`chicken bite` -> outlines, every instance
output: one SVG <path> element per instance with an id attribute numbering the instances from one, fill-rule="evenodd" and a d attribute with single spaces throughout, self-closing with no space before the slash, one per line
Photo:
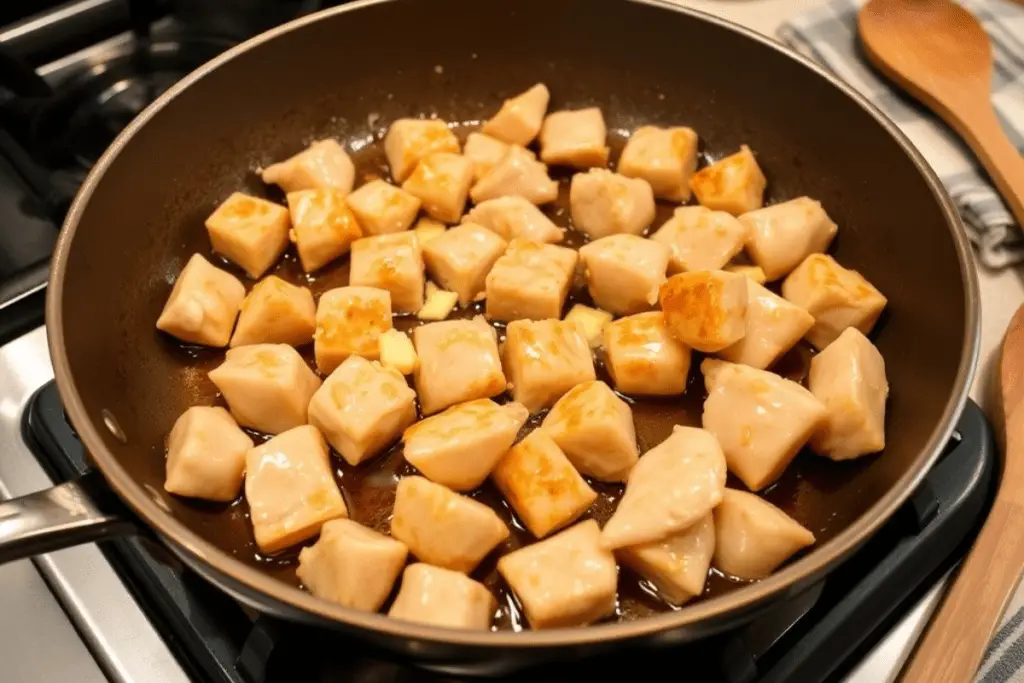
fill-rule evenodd
<path id="1" fill-rule="evenodd" d="M 664 314 L 658 310 L 622 318 L 609 324 L 604 328 L 604 345 L 607 368 L 618 391 L 628 395 L 668 396 L 685 393 L 691 358 L 691 350 L 671 335 L 666 324 Z"/>
<path id="2" fill-rule="evenodd" d="M 503 157 L 496 162 L 487 173 L 482 176 L 470 190 L 470 198 L 477 204 L 500 197 L 513 196 L 520 197 L 536 205 L 553 202 L 558 197 L 558 183 L 550 178 L 546 165 L 538 160 L 532 152 L 522 147 L 510 146 Z"/>
<path id="3" fill-rule="evenodd" d="M 222 364 L 208 373 L 208 377 L 222 394 L 232 415 L 239 424 L 268 434 L 278 434 L 306 423 L 306 409 L 312 396 L 320 386 L 320 380 L 294 348 L 286 344 L 257 344 L 229 349 Z"/>
<path id="4" fill-rule="evenodd" d="M 407 384 L 402 374 L 395 370 L 357 356 L 351 356 L 327 377 L 308 403 L 308 421 L 322 432 L 330 444 L 348 464 L 355 466 L 381 452 L 398 439 L 404 430 L 416 420 L 415 393 Z"/>
<path id="5" fill-rule="evenodd" d="M 423 415 L 430 415 L 456 404 L 476 399 L 490 398 L 504 392 L 507 384 L 499 356 L 496 332 L 481 317 L 470 320 L 443 321 L 424 325 L 413 329 L 413 341 L 421 363 L 413 375 Z"/>
<path id="6" fill-rule="evenodd" d="M 360 239 L 353 243 L 350 266 L 349 285 L 362 286 L 386 290 L 390 293 L 392 310 L 401 313 L 415 313 L 422 308 L 424 300 L 425 270 L 421 249 L 415 235 L 410 232 L 382 235 Z"/>
<path id="7" fill-rule="evenodd" d="M 284 207 L 269 201 L 236 192 L 228 197 L 206 220 L 205 225 L 214 251 L 242 268 L 253 280 L 261 277 L 280 257 L 288 246 L 290 221 L 288 210 Z"/>
<path id="8" fill-rule="evenodd" d="M 242 303 L 237 325 L 230 342 L 231 347 L 263 343 L 301 346 L 312 341 L 315 328 L 316 307 L 312 294 L 308 288 L 293 285 L 275 276 L 269 276 L 256 284 Z"/>
<path id="9" fill-rule="evenodd" d="M 707 430 L 676 425 L 669 437 L 643 455 L 633 469 L 618 507 L 603 528 L 601 541 L 604 547 L 615 549 L 660 541 L 691 527 L 721 502 L 726 480 L 727 468 L 723 450 L 713 435 Z"/>
<path id="10" fill-rule="evenodd" d="M 650 238 L 668 248 L 670 255 L 669 269 L 670 273 L 721 269 L 744 248 L 747 238 L 747 227 L 731 214 L 721 211 L 713 211 L 701 206 L 685 206 L 675 210 L 672 217 L 666 222 Z"/>
<path id="11" fill-rule="evenodd" d="M 749 278 L 759 285 L 763 285 L 767 282 L 767 278 L 763 270 L 759 266 L 743 264 L 732 264 L 724 266 L 724 270 L 734 273 L 741 274 Z"/>
<path id="12" fill-rule="evenodd" d="M 165 490 L 175 495 L 221 502 L 229 502 L 237 498 L 242 486 L 246 454 L 254 445 L 252 439 L 242 431 L 227 411 L 221 407 L 193 406 L 184 412 L 176 421 L 169 435 L 167 449 Z"/>
<path id="13" fill-rule="evenodd" d="M 415 222 L 412 231 L 416 236 L 421 248 L 434 238 L 439 236 L 447 230 L 447 226 L 443 223 L 432 218 L 426 217 L 422 217 Z"/>
<path id="14" fill-rule="evenodd" d="M 490 119 L 484 122 L 482 126 L 483 133 L 510 144 L 525 146 L 532 142 L 541 129 L 550 99 L 548 88 L 542 83 L 538 83 L 519 95 L 505 100 L 499 111 Z"/>
<path id="15" fill-rule="evenodd" d="M 490 628 L 497 608 L 496 600 L 486 587 L 461 573 L 421 563 L 408 565 L 403 574 L 400 590 L 387 615 L 392 618 L 447 628 L 486 630 Z"/>
<path id="16" fill-rule="evenodd" d="M 406 562 L 408 550 L 404 543 L 384 535 L 349 519 L 333 519 L 323 524 L 318 541 L 310 547 L 304 548 L 299 552 L 296 576 L 312 594 L 322 599 L 362 611 L 377 612 L 389 595 Z"/>
<path id="17" fill-rule="evenodd" d="M 724 211 L 737 216 L 760 208 L 763 204 L 763 195 L 766 185 L 766 180 L 750 148 L 743 144 L 739 151 L 716 162 L 695 173 L 690 180 L 690 187 L 700 204 L 712 210 Z"/>
<path id="18" fill-rule="evenodd" d="M 579 248 L 579 257 L 585 268 L 588 290 L 595 304 L 605 310 L 618 315 L 630 315 L 651 309 L 658 299 L 659 288 L 666 278 L 665 274 L 668 264 L 668 251 L 662 244 L 631 234 L 618 234 L 600 238 Z"/>
<path id="19" fill-rule="evenodd" d="M 747 227 L 749 235 L 747 249 L 753 261 L 761 267 L 769 281 L 778 279 L 790 272 L 811 253 L 824 253 L 837 233 L 837 227 L 818 202 L 807 197 L 802 197 L 746 213 L 738 218 Z"/>
<path id="20" fill-rule="evenodd" d="M 714 512 L 715 532 L 716 541 L 713 562 L 716 567 L 729 575 L 746 580 L 757 580 L 765 578 L 796 552 L 813 544 L 816 540 L 813 534 L 774 505 L 754 494 L 740 490 L 726 489 L 722 502 Z"/>
<path id="21" fill-rule="evenodd" d="M 507 243 L 495 233 L 477 224 L 465 222 L 446 231 L 423 247 L 423 256 L 426 268 L 431 277 L 445 289 L 457 293 L 461 306 L 467 306 L 485 291 L 486 278 L 494 264 L 507 248 Z"/>
<path id="22" fill-rule="evenodd" d="M 653 584 L 660 596 L 672 605 L 679 606 L 702 594 L 715 548 L 715 529 L 713 515 L 709 513 L 687 529 L 659 541 L 619 549 L 616 554 L 619 561 Z"/>
<path id="23" fill-rule="evenodd" d="M 519 431 L 530 415 L 525 407 L 516 403 L 499 405 L 488 399 L 479 399 L 455 405 L 440 413 L 412 425 L 404 433 L 404 458 L 429 479 L 456 491 L 470 491 L 480 486 L 512 445 Z"/>
<path id="24" fill-rule="evenodd" d="M 317 535 L 325 522 L 348 516 L 347 508 L 332 473 L 327 446 L 315 427 L 304 425 L 289 430 L 248 451 L 245 464 L 245 494 L 250 510 L 250 517 L 257 546 L 263 553 L 272 554 Z"/>
<path id="25" fill-rule="evenodd" d="M 314 351 L 318 371 L 327 376 L 350 356 L 357 355 L 370 360 L 377 360 L 380 356 L 380 336 L 392 328 L 391 303 L 390 295 L 386 290 L 370 287 L 349 286 L 329 290 L 321 295 L 316 310 L 316 329 L 314 333 Z"/>
<path id="26" fill-rule="evenodd" d="M 519 549 L 502 557 L 498 563 L 498 570 L 520 601 L 532 630 L 586 625 L 612 614 L 616 607 L 618 571 L 613 554 L 599 545 L 600 530 L 595 520 L 586 520 L 548 539 Z"/>
<path id="27" fill-rule="evenodd" d="M 333 189 L 312 189 L 288 193 L 287 198 L 292 226 L 289 239 L 295 243 L 302 269 L 308 273 L 316 271 L 349 252 L 352 242 L 364 236 L 354 214 L 348 206 L 342 193 Z"/>
<path id="28" fill-rule="evenodd" d="M 384 150 L 391 172 L 392 177 L 396 183 L 403 183 L 423 159 L 432 154 L 441 153 L 459 154 L 460 150 L 458 139 L 445 122 L 438 119 L 425 120 L 405 118 L 392 122 L 384 139 Z"/>
<path id="29" fill-rule="evenodd" d="M 494 264 L 485 280 L 486 302 L 486 315 L 489 319 L 509 322 L 522 319 L 540 320 L 560 317 L 574 276 L 578 255 L 576 251 L 568 248 L 518 239 L 513 239 L 505 252 Z"/>
<path id="30" fill-rule="evenodd" d="M 717 438 L 725 454 L 729 469 L 752 491 L 763 490 L 777 479 L 826 418 L 826 408 L 809 391 L 797 383 L 766 371 L 712 359 L 705 359 L 701 366 L 708 395 L 703 407 L 702 425 Z"/>
<path id="31" fill-rule="evenodd" d="M 507 326 L 503 357 L 505 369 L 511 383 L 513 399 L 524 405 L 532 414 L 552 405 L 574 386 L 596 379 L 592 355 L 588 344 L 574 323 L 549 319 L 537 321 L 516 320 Z"/>
<path id="32" fill-rule="evenodd" d="M 283 161 L 272 164 L 263 169 L 261 176 L 263 182 L 278 185 L 286 193 L 315 189 L 329 188 L 335 190 L 343 197 L 352 191 L 355 171 L 353 163 L 341 145 L 335 139 L 324 139 L 312 143 L 306 149 Z"/>
<path id="33" fill-rule="evenodd" d="M 689 181 L 697 167 L 698 137 L 692 129 L 685 127 L 662 128 L 655 126 L 642 126 L 633 133 L 623 150 L 618 163 L 618 172 L 626 176 L 643 179 L 650 184 L 656 196 L 666 200 L 684 202 L 690 198 Z"/>
<path id="34" fill-rule="evenodd" d="M 576 110 L 565 110 L 551 113 L 544 119 L 540 132 L 541 159 L 544 163 L 567 166 L 582 169 L 607 165 L 610 151 L 606 143 L 606 127 L 601 110 L 595 107 Z"/>
<path id="35" fill-rule="evenodd" d="M 397 233 L 408 230 L 415 220 L 421 206 L 421 200 L 406 190 L 392 185 L 382 180 L 377 179 L 364 184 L 346 198 L 346 202 L 365 234 L 370 236 Z"/>
<path id="36" fill-rule="evenodd" d="M 537 207 L 519 195 L 492 199 L 482 202 L 468 212 L 464 218 L 464 222 L 478 224 L 494 232 L 507 241 L 518 238 L 534 242 L 557 243 L 564 239 L 564 232 Z"/>
<path id="37" fill-rule="evenodd" d="M 886 377 L 884 359 L 875 346 L 858 329 L 850 327 L 843 331 L 840 336 L 812 359 L 808 379 L 808 386 L 811 392 L 826 407 L 827 417 L 810 442 L 814 451 L 835 460 L 844 460 L 883 450 L 885 446 L 885 407 L 889 389 Z"/>
<path id="38" fill-rule="evenodd" d="M 556 402 L 544 419 L 541 428 L 556 444 L 580 473 L 606 482 L 625 482 L 638 459 L 636 437 L 631 408 L 602 381 L 590 381 L 575 386 Z"/>
<path id="39" fill-rule="evenodd" d="M 222 348 L 228 344 L 242 303 L 245 297 L 245 287 L 238 279 L 229 273 L 215 267 L 199 254 L 194 254 L 178 276 L 167 301 L 156 323 L 156 327 L 184 342 Z"/>
<path id="40" fill-rule="evenodd" d="M 723 359 L 761 369 L 769 367 L 800 340 L 814 324 L 814 318 L 810 313 L 784 299 L 747 277 L 747 309 L 745 321 L 746 330 L 742 339 L 718 353 Z"/>
<path id="41" fill-rule="evenodd" d="M 669 331 L 677 339 L 691 348 L 707 353 L 717 352 L 741 340 L 746 331 L 747 287 L 746 281 L 750 279 L 743 275 L 721 271 L 698 271 L 674 275 L 662 285 L 659 298 Z"/>
<path id="42" fill-rule="evenodd" d="M 464 156 L 473 163 L 473 176 L 474 182 L 479 181 L 484 176 L 502 159 L 509 149 L 509 145 L 496 138 L 486 134 L 474 132 L 469 134 L 463 149 Z"/>
<path id="43" fill-rule="evenodd" d="M 618 233 L 640 235 L 655 219 L 655 203 L 651 187 L 645 180 L 632 178 L 601 168 L 595 168 L 588 172 L 574 175 L 570 184 L 570 207 L 574 227 L 595 239 Z"/>
<path id="44" fill-rule="evenodd" d="M 404 190 L 421 200 L 424 211 L 433 218 L 448 223 L 455 223 L 461 218 L 473 179 L 473 166 L 471 160 L 461 155 L 448 153 L 436 153 L 424 158 L 401 186 Z"/>

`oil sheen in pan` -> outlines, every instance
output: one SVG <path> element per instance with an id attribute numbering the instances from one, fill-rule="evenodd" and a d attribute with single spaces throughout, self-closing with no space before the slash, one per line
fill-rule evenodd
<path id="1" fill-rule="evenodd" d="M 844 511 L 859 509 L 846 498 L 857 493 L 836 485 L 863 465 L 857 462 L 837 463 L 803 452 L 764 496 L 814 532 L 820 545 L 852 521 L 853 514 Z M 351 518 L 379 531 L 388 533 L 397 482 L 403 476 L 416 472 L 403 458 L 400 443 L 383 454 L 355 468 L 335 457 L 335 477 L 345 496 Z M 694 353 L 686 393 L 681 397 L 658 399 L 624 397 L 632 407 L 641 454 L 665 439 L 676 424 L 698 426 L 706 393 L 699 370 L 702 355 Z M 527 627 L 515 599 L 495 569 L 498 556 L 534 541 L 489 481 L 470 496 L 492 507 L 511 529 L 511 537 L 482 563 L 471 576 L 491 588 L 498 600 L 499 608 L 494 629 L 519 629 Z M 188 506 L 200 516 L 229 514 L 240 523 L 231 527 L 246 529 L 245 538 L 217 539 L 219 547 L 230 548 L 236 557 L 255 565 L 288 583 L 299 584 L 294 570 L 299 547 L 268 558 L 257 551 L 248 521 L 248 506 L 243 496 L 227 506 L 189 501 Z M 673 608 L 658 598 L 653 587 L 626 568 L 620 569 L 618 610 L 614 619 L 631 620 Z M 328 289 L 348 285 L 348 258 L 343 258 L 310 276 L 303 272 L 291 248 L 273 272 L 287 281 L 309 287 L 316 298 Z M 569 228 L 563 245 L 578 248 L 586 240 L 582 234 L 572 229 L 567 192 L 571 173 L 552 168 L 552 176 L 560 181 L 559 200 L 542 208 L 556 224 Z M 357 186 L 375 178 L 388 178 L 388 168 L 379 137 L 353 154 Z M 223 361 L 223 351 L 181 346 L 169 341 L 164 348 L 195 368 L 206 383 L 205 373 Z M 813 350 L 803 343 L 781 358 L 773 370 L 798 382 L 804 379 Z M 614 511 L 623 486 L 589 482 L 600 496 L 585 516 L 604 523 Z M 743 583 L 712 569 L 700 600 L 726 592 Z M 190 248 L 220 262 L 222 266 L 240 275 L 239 269 L 212 253 L 204 230 L 197 226 Z M 592 305 L 583 282 L 577 278 L 566 305 L 566 310 L 576 303 Z M 675 205 L 660 201 L 652 231 L 669 218 Z M 394 319 L 395 328 L 407 331 L 423 323 L 413 316 L 401 316 Z M 617 158 L 625 139 L 613 131 L 609 138 L 613 159 Z M 454 311 L 450 318 L 480 315 L 484 305 L 477 304 L 467 309 Z M 264 197 L 283 203 L 283 195 L 275 188 L 261 188 Z M 597 377 L 610 383 L 600 351 L 597 355 Z M 299 350 L 314 369 L 312 344 Z M 463 139 L 476 125 L 452 126 Z M 532 418 L 524 428 L 524 434 L 542 421 L 543 413 Z M 504 324 L 495 323 L 500 339 L 504 340 Z M 743 488 L 739 481 L 730 476 L 728 486 Z M 252 434 L 257 441 L 267 439 L 264 435 Z M 503 394 L 497 402 L 510 400 Z M 242 277 L 249 287 L 254 283 Z"/>

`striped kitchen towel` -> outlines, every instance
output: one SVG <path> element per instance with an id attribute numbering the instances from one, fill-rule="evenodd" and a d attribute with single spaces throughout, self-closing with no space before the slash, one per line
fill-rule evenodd
<path id="1" fill-rule="evenodd" d="M 991 269 L 1001 268 L 1024 261 L 1024 238 L 993 186 L 968 148 L 935 116 L 872 71 L 858 44 L 856 25 L 857 12 L 863 3 L 859 0 L 832 0 L 826 4 L 786 22 L 780 29 L 779 36 L 788 45 L 829 70 L 866 96 L 894 121 L 918 148 L 942 180 L 959 209 L 969 236 L 976 247 L 980 262 Z M 1024 6 L 1005 0 L 962 0 L 962 4 L 980 20 L 992 41 L 995 60 L 992 100 L 1004 128 L 1017 148 L 1024 151 Z"/>

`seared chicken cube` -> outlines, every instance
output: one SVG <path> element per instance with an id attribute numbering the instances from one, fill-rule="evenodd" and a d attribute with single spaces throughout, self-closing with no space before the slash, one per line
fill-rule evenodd
<path id="1" fill-rule="evenodd" d="M 776 480 L 823 422 L 826 416 L 826 409 L 812 393 L 795 382 L 766 371 L 743 365 L 705 358 L 701 366 L 708 395 L 703 407 L 702 425 L 717 438 L 725 454 L 729 469 L 752 491 L 763 490 Z"/>
<path id="2" fill-rule="evenodd" d="M 556 402 L 543 421 L 541 428 L 556 444 L 580 473 L 602 481 L 624 482 L 639 458 L 631 408 L 602 381 L 592 381 L 577 385 Z"/>
<path id="3" fill-rule="evenodd" d="M 246 454 L 254 445 L 252 439 L 242 431 L 227 411 L 221 407 L 194 406 L 185 411 L 176 421 L 169 435 L 167 450 L 165 490 L 176 495 L 228 503 L 238 497 L 242 485 Z"/>
<path id="4" fill-rule="evenodd" d="M 465 307 L 485 291 L 486 278 L 494 264 L 507 248 L 507 243 L 495 233 L 479 225 L 466 222 L 446 231 L 423 247 L 423 256 L 427 271 L 435 281 L 445 289 L 458 293 L 459 303 Z"/>
<path id="5" fill-rule="evenodd" d="M 552 405 L 575 385 L 595 380 L 595 371 L 590 347 L 576 325 L 570 322 L 549 319 L 537 321 L 516 320 L 507 326 L 503 357 L 507 375 L 511 383 L 514 400 L 525 405 L 532 414 Z"/>
<path id="6" fill-rule="evenodd" d="M 414 222 L 421 206 L 420 199 L 407 191 L 378 179 L 364 184 L 346 198 L 346 202 L 366 235 L 380 235 L 406 231 Z"/>
<path id="7" fill-rule="evenodd" d="M 675 426 L 671 435 L 641 457 L 630 475 L 623 495 L 615 511 L 602 530 L 602 544 L 609 548 L 620 548 L 660 541 L 684 531 L 700 520 L 721 502 L 727 475 L 726 459 L 721 446 L 711 433 L 703 429 Z"/>
<path id="8" fill-rule="evenodd" d="M 400 234 L 382 235 L 360 239 L 353 243 L 350 266 L 349 285 L 371 287 L 386 290 L 390 293 L 392 310 L 396 312 L 415 313 L 421 309 L 424 301 L 425 271 L 421 249 L 415 235 L 410 232 Z"/>
<path id="9" fill-rule="evenodd" d="M 747 289 L 746 331 L 742 339 L 718 353 L 723 359 L 761 369 L 767 368 L 798 342 L 814 324 L 814 318 L 805 310 L 780 297 L 748 277 Z"/>
<path id="10" fill-rule="evenodd" d="M 444 321 L 423 325 L 413 330 L 413 340 L 420 362 L 414 378 L 423 414 L 430 415 L 458 403 L 496 396 L 505 391 L 507 382 L 502 369 L 497 343 L 497 333 L 480 316 L 471 320 Z"/>
<path id="11" fill-rule="evenodd" d="M 351 192 L 355 173 L 354 165 L 342 146 L 335 139 L 325 139 L 312 143 L 308 148 L 284 161 L 272 164 L 263 169 L 261 176 L 265 183 L 278 185 L 286 193 L 315 189 L 330 188 L 339 192 L 342 197 Z"/>
<path id="12" fill-rule="evenodd" d="M 597 494 L 586 482 L 551 437 L 541 430 L 535 430 L 515 445 L 499 462 L 492 474 L 492 480 L 527 529 L 537 538 L 541 538 L 576 521 L 596 500 Z"/>
<path id="13" fill-rule="evenodd" d="M 208 373 L 208 377 L 222 394 L 232 415 L 239 424 L 268 434 L 277 434 L 307 423 L 306 410 L 310 399 L 320 386 L 321 381 L 292 346 L 284 344 L 257 344 L 228 349 L 223 363 Z"/>
<path id="14" fill-rule="evenodd" d="M 375 612 L 383 605 L 405 565 L 408 553 L 405 544 L 349 519 L 335 519 L 323 524 L 318 542 L 300 551 L 295 575 L 312 594 L 322 599 L 362 611 Z"/>
<path id="15" fill-rule="evenodd" d="M 517 550 L 502 557 L 498 563 L 498 571 L 509 585 L 523 606 L 529 624 L 532 629 L 584 626 L 613 613 L 616 607 L 618 574 L 614 555 L 600 546 L 600 530 L 595 520 L 586 520 L 548 539 Z"/>
<path id="16" fill-rule="evenodd" d="M 749 278 L 743 275 L 721 271 L 697 271 L 674 275 L 663 284 L 660 291 L 660 302 L 669 331 L 674 337 L 688 346 L 702 352 L 711 353 L 719 351 L 738 342 L 746 333 L 747 286 L 746 282 Z"/>
<path id="17" fill-rule="evenodd" d="M 509 145 L 496 138 L 486 134 L 473 132 L 469 134 L 463 149 L 464 155 L 472 162 L 474 182 L 479 180 L 491 170 L 504 156 L 508 150 Z"/>
<path id="18" fill-rule="evenodd" d="M 671 273 L 723 269 L 729 261 L 743 249 L 747 238 L 747 227 L 732 215 L 721 211 L 712 211 L 702 206 L 689 206 L 676 209 L 671 217 L 650 238 L 668 248 L 670 255 L 669 269 Z"/>
<path id="19" fill-rule="evenodd" d="M 672 201 L 687 201 L 690 197 L 689 181 L 697 166 L 698 136 L 692 129 L 685 127 L 664 128 L 653 126 L 642 126 L 633 133 L 622 152 L 618 165 L 618 172 L 629 177 L 644 179 L 649 183 L 657 197 Z"/>
<path id="20" fill-rule="evenodd" d="M 595 107 L 576 110 L 565 110 L 551 113 L 544 119 L 540 132 L 541 160 L 548 164 L 568 166 L 582 169 L 607 165 L 610 151 L 606 143 L 606 126 L 600 109 Z"/>
<path id="21" fill-rule="evenodd" d="M 424 158 L 401 186 L 404 190 L 421 200 L 423 210 L 433 218 L 448 223 L 455 223 L 461 218 L 473 179 L 473 166 L 471 160 L 461 155 L 448 153 L 436 153 Z"/>
<path id="22" fill-rule="evenodd" d="M 826 420 L 810 442 L 814 450 L 835 460 L 844 460 L 883 450 L 885 446 L 885 407 L 888 391 L 884 360 L 875 346 L 856 328 L 847 328 L 840 336 L 812 359 L 808 379 L 808 388 L 827 409 Z"/>
<path id="23" fill-rule="evenodd" d="M 519 431 L 528 418 L 529 413 L 524 406 L 514 403 L 499 405 L 488 399 L 479 399 L 453 406 L 442 412 L 412 425 L 404 433 L 404 455 L 406 460 L 429 479 L 456 491 L 470 491 L 480 486 L 512 445 Z"/>
<path id="24" fill-rule="evenodd" d="M 241 267 L 253 279 L 259 278 L 278 260 L 288 246 L 290 220 L 288 211 L 284 206 L 235 191 L 206 220 L 205 224 L 214 251 Z"/>
<path id="25" fill-rule="evenodd" d="M 484 201 L 469 211 L 464 218 L 464 222 L 478 224 L 494 232 L 507 241 L 518 238 L 535 242 L 554 243 L 561 242 L 564 238 L 564 232 L 537 207 L 522 197 L 516 196 L 508 196 Z"/>
<path id="26" fill-rule="evenodd" d="M 670 396 L 685 393 L 691 358 L 691 350 L 672 336 L 667 328 L 664 314 L 658 310 L 622 318 L 607 325 L 604 330 L 604 345 L 607 368 L 617 390 L 628 395 Z"/>
<path id="27" fill-rule="evenodd" d="M 406 544 L 417 559 L 432 565 L 466 573 L 471 572 L 489 552 L 509 537 L 509 530 L 494 511 L 489 507 L 468 497 L 456 493 L 446 487 L 417 476 L 406 476 L 398 483 L 391 523 L 391 535 Z"/>
<path id="28" fill-rule="evenodd" d="M 785 299 L 807 310 L 815 319 L 815 323 L 806 336 L 807 340 L 818 349 L 823 349 L 835 340 L 847 327 L 853 327 L 866 335 L 870 333 L 887 303 L 886 297 L 858 272 L 842 267 L 830 256 L 822 254 L 811 254 L 783 281 L 782 294 Z"/>
<path id="29" fill-rule="evenodd" d="M 308 421 L 320 430 L 334 449 L 351 465 L 356 465 L 376 455 L 398 439 L 402 431 L 416 420 L 415 393 L 407 384 L 403 375 L 395 370 L 357 356 L 351 356 L 324 380 L 323 384 L 308 403 Z"/>
<path id="30" fill-rule="evenodd" d="M 317 367 L 322 374 L 328 375 L 351 355 L 358 355 L 370 360 L 377 360 L 380 356 L 380 336 L 392 328 L 390 294 L 385 290 L 369 287 L 350 286 L 329 290 L 321 295 L 316 311 L 316 325 L 314 349 Z"/>
<path id="31" fill-rule="evenodd" d="M 510 146 L 503 157 L 496 162 L 486 174 L 481 177 L 471 189 L 470 196 L 473 201 L 478 204 L 491 199 L 509 196 L 518 196 L 536 205 L 554 201 L 558 195 L 558 183 L 550 178 L 546 165 L 538 160 L 532 152 L 522 147 Z"/>
<path id="32" fill-rule="evenodd" d="M 500 110 L 490 119 L 484 122 L 482 132 L 510 144 L 525 146 L 532 142 L 541 129 L 551 94 L 543 83 L 539 83 L 515 97 L 505 100 Z"/>
<path id="33" fill-rule="evenodd" d="M 668 251 L 662 244 L 631 234 L 617 234 L 598 239 L 580 248 L 579 256 L 585 268 L 588 290 L 595 304 L 601 308 L 617 315 L 630 315 L 651 309 L 658 299 L 659 288 L 664 281 L 668 262 Z"/>
<path id="34" fill-rule="evenodd" d="M 312 294 L 308 288 L 293 285 L 275 276 L 269 276 L 256 284 L 242 303 L 237 325 L 230 342 L 231 347 L 263 343 L 301 346 L 312 341 L 315 328 L 316 307 Z"/>
<path id="35" fill-rule="evenodd" d="M 497 607 L 496 600 L 486 587 L 461 573 L 420 563 L 408 565 L 403 574 L 400 590 L 387 615 L 392 618 L 449 628 L 485 630 L 490 629 Z"/>
<path id="36" fill-rule="evenodd" d="M 349 252 L 352 242 L 364 235 L 342 192 L 332 189 L 313 189 L 293 192 L 287 195 L 292 227 L 290 238 L 295 243 L 300 262 L 305 272 L 311 273 Z"/>
<path id="37" fill-rule="evenodd" d="M 588 172 L 574 175 L 570 185 L 570 209 L 575 228 L 595 239 L 618 233 L 640 235 L 655 219 L 655 202 L 651 187 L 645 180 L 632 178 L 604 169 L 593 169 Z"/>
<path id="38" fill-rule="evenodd" d="M 778 279 L 790 272 L 811 253 L 824 253 L 837 233 L 837 227 L 818 202 L 807 197 L 802 197 L 746 213 L 738 219 L 748 228 L 749 234 L 747 249 L 753 261 L 761 267 L 769 281 Z"/>
<path id="39" fill-rule="evenodd" d="M 717 568 L 730 575 L 741 579 L 756 580 L 765 578 L 796 552 L 813 544 L 816 540 L 812 533 L 774 505 L 754 494 L 740 490 L 726 489 L 722 502 L 714 512 L 715 532 L 715 549 L 713 561 Z"/>
<path id="40" fill-rule="evenodd" d="M 304 425 L 289 430 L 248 451 L 245 464 L 245 491 L 257 546 L 264 553 L 275 553 L 317 535 L 323 524 L 331 520 L 348 516 L 347 508 L 333 476 L 328 449 L 321 435 L 314 426 Z"/>
<path id="41" fill-rule="evenodd" d="M 494 264 L 485 281 L 486 302 L 486 315 L 489 319 L 509 322 L 521 319 L 541 320 L 550 318 L 559 319 L 574 276 L 578 256 L 576 251 L 568 248 L 514 238 L 504 254 Z"/>
<path id="42" fill-rule="evenodd" d="M 167 301 L 156 323 L 156 327 L 184 342 L 224 348 L 229 342 L 241 304 L 246 296 L 244 285 L 233 275 L 215 267 L 199 254 L 194 254 L 178 276 Z"/>
<path id="43" fill-rule="evenodd" d="M 702 594 L 715 548 L 715 529 L 713 515 L 709 512 L 702 519 L 686 529 L 659 541 L 623 548 L 616 552 L 619 561 L 653 584 L 660 596 L 671 604 L 679 606 Z"/>
<path id="44" fill-rule="evenodd" d="M 690 181 L 690 187 L 701 205 L 716 211 L 724 211 L 737 216 L 762 207 L 766 180 L 750 148 L 742 144 L 740 151 L 721 159 L 694 174 Z"/>
<path id="45" fill-rule="evenodd" d="M 459 140 L 445 122 L 437 119 L 427 120 L 405 118 L 393 121 L 384 139 L 384 148 L 392 177 L 396 183 L 402 183 L 410 176 L 419 162 L 431 154 L 440 153 L 460 154 Z"/>

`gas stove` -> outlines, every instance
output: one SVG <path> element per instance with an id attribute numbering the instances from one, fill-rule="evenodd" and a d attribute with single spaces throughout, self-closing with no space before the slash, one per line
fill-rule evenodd
<path id="1" fill-rule="evenodd" d="M 42 320 L 47 264 L 64 211 L 88 169 L 121 128 L 148 103 L 188 71 L 234 43 L 279 22 L 320 7 L 322 3 L 275 0 L 188 1 L 82 0 L 0 27 L 0 497 L 20 496 L 87 473 L 88 461 L 65 417 L 52 377 Z M 0 567 L 0 612 L 20 616 L 0 622 L 0 649 L 5 681 L 77 680 L 134 683 L 395 680 L 425 682 L 456 680 L 417 669 L 336 634 L 278 622 L 239 605 L 189 572 L 154 537 L 144 536 L 79 547 Z M 508 681 L 559 681 L 571 676 L 635 675 L 637 663 L 684 666 L 691 679 L 719 683 L 847 680 L 862 683 L 893 680 L 941 594 L 944 578 L 957 563 L 984 516 L 995 485 L 995 451 L 990 429 L 977 406 L 969 402 L 941 459 L 912 498 L 878 534 L 823 583 L 775 609 L 751 625 L 697 645 L 643 653 L 621 650 L 596 659 L 552 664 L 512 676 Z"/>

